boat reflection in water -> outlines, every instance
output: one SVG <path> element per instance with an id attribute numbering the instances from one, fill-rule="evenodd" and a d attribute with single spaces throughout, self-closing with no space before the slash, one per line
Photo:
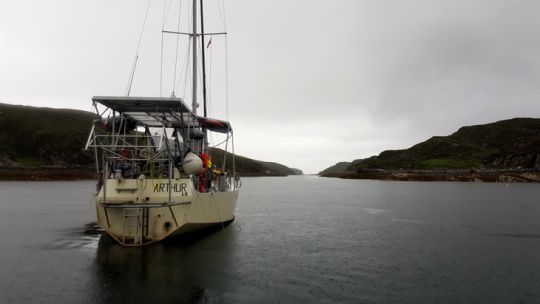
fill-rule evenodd
<path id="1" fill-rule="evenodd" d="M 233 279 L 234 259 L 236 244 L 235 240 L 237 232 L 234 225 L 229 225 L 225 227 L 211 228 L 180 236 L 169 241 L 157 243 L 148 246 L 127 248 L 123 247 L 105 233 L 101 235 L 98 244 L 94 280 L 95 284 L 93 301 L 107 303 L 161 303 L 184 302 L 193 303 L 221 302 L 223 296 L 232 285 L 228 283 Z"/>

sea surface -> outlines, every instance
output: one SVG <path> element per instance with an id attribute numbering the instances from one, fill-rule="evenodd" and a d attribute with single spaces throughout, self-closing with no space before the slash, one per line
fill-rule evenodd
<path id="1" fill-rule="evenodd" d="M 124 248 L 116 244 L 96 227 L 93 201 L 94 183 L 90 181 L 64 182 L 0 182 L 0 303 L 540 303 L 540 184 L 417 182 L 399 182 L 331 179 L 312 176 L 244 178 L 235 221 L 228 226 L 193 236 L 139 248 Z"/>

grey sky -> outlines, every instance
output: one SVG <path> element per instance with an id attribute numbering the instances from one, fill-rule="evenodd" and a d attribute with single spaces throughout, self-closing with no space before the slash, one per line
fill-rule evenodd
<path id="1" fill-rule="evenodd" d="M 335 1 L 225 0 L 227 22 L 230 78 L 230 120 L 235 128 L 237 152 L 249 157 L 283 163 L 313 174 L 337 162 L 370 156 L 386 149 L 406 148 L 433 135 L 447 135 L 463 125 L 485 123 L 519 116 L 539 117 L 540 73 L 540 2 L 507 0 L 464 1 L 411 0 Z M 71 0 L 41 1 L 0 1 L 0 102 L 90 110 L 91 95 L 124 95 L 147 2 L 122 0 L 75 1 Z M 153 0 L 132 95 L 159 95 L 160 24 L 162 20 L 164 0 Z M 221 23 L 215 9 L 217 0 L 206 0 L 208 8 L 208 31 L 219 30 Z M 223 98 L 213 97 L 213 113 L 223 118 Z M 220 58 L 217 51 L 212 57 L 214 75 L 220 70 Z M 211 83 L 216 95 L 224 90 L 217 78 Z M 170 59 L 174 41 L 167 40 L 165 56 Z M 164 95 L 170 95 L 172 80 L 165 80 Z M 171 78 L 172 72 L 166 68 L 164 78 Z M 224 46 L 217 37 L 212 44 Z"/>

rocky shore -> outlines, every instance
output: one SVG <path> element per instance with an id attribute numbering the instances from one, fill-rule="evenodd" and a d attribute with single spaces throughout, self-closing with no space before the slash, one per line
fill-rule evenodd
<path id="1" fill-rule="evenodd" d="M 448 181 L 471 182 L 501 182 L 505 183 L 516 182 L 540 182 L 540 170 L 525 169 L 505 170 L 488 169 L 482 170 L 467 170 L 463 169 L 449 170 L 394 170 L 368 169 L 359 171 L 355 173 L 350 172 L 344 173 L 333 173 L 321 174 L 322 177 L 334 177 L 348 179 L 373 179 L 382 180 L 405 181 Z"/>

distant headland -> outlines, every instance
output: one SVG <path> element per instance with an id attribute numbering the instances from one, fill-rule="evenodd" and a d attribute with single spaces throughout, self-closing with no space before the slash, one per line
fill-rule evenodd
<path id="1" fill-rule="evenodd" d="M 93 113 L 84 111 L 68 109 L 59 109 L 14 105 L 0 103 L 0 180 L 68 180 L 91 179 L 97 178 L 92 151 L 83 151 L 92 122 L 97 116 Z M 302 170 L 291 168 L 284 165 L 272 162 L 261 161 L 237 155 L 235 159 L 237 171 L 240 176 L 275 176 L 302 175 Z M 219 159 L 223 159 L 223 150 L 213 149 L 209 152 L 215 160 L 216 166 L 220 164 Z"/>
<path id="2" fill-rule="evenodd" d="M 436 136 L 407 149 L 382 151 L 379 155 L 363 159 L 358 159 L 351 162 L 340 162 L 320 172 L 320 176 L 346 178 L 421 181 L 479 181 L 520 182 L 540 182 L 540 119 L 532 118 L 515 118 L 487 124 L 463 127 L 456 132 L 448 136 Z"/>

